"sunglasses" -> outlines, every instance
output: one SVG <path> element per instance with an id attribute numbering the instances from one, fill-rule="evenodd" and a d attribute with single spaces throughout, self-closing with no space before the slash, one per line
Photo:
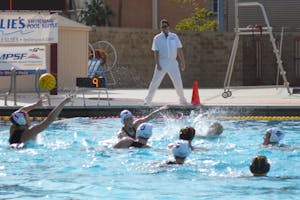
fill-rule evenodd
<path id="1" fill-rule="evenodd" d="M 161 26 L 161 28 L 168 28 L 170 26 L 167 25 L 163 25 L 165 26 Z"/>

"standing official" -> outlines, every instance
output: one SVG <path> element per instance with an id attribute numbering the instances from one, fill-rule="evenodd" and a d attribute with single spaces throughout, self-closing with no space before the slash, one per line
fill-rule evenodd
<path id="1" fill-rule="evenodd" d="M 144 100 L 144 104 L 147 105 L 151 104 L 154 95 L 166 73 L 170 76 L 171 79 L 176 90 L 177 96 L 178 94 L 180 104 L 187 104 L 186 98 L 184 97 L 182 81 L 178 63 L 176 59 L 178 55 L 180 62 L 180 68 L 183 72 L 186 67 L 180 39 L 176 34 L 169 31 L 169 25 L 168 20 L 164 19 L 160 21 L 161 32 L 154 37 L 152 45 L 152 49 L 154 52 L 155 65 L 156 63 L 154 74 L 151 82 L 149 87 L 148 94 Z"/>

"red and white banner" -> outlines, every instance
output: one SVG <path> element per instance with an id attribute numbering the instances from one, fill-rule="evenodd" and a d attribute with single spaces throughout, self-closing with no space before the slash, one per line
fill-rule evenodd
<path id="1" fill-rule="evenodd" d="M 52 15 L 47 13 L 36 14 L 32 13 L 12 12 L 2 12 L 0 15 L 0 44 L 19 44 L 40 43 L 38 44 L 45 43 L 58 43 L 58 22 L 55 14 Z"/>

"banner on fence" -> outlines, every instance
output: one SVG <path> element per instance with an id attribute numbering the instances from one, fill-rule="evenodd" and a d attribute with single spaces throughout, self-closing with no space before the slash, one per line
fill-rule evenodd
<path id="1" fill-rule="evenodd" d="M 0 50 L 0 76 L 9 76 L 11 73 L 11 69 L 15 67 L 17 75 L 24 75 L 35 74 L 38 67 L 41 71 L 41 73 L 45 73 L 46 71 L 46 46 L 40 45 L 38 46 L 9 46 L 1 47 Z"/>
<path id="2" fill-rule="evenodd" d="M 53 15 L 44 13 L 40 14 L 15 12 L 2 12 L 0 15 L 0 44 L 12 44 L 16 43 L 20 44 L 25 43 L 40 43 L 38 44 L 45 43 L 58 43 L 58 23 L 57 19 L 53 13 Z"/>

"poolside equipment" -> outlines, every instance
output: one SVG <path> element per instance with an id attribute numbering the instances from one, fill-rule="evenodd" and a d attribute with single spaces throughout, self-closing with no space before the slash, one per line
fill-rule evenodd
<path id="1" fill-rule="evenodd" d="M 117 52 L 114 46 L 108 41 L 98 41 L 92 44 L 89 44 L 89 59 L 95 59 L 100 60 L 100 62 L 102 70 L 101 74 L 104 78 L 105 76 L 107 86 L 112 86 L 116 84 L 116 81 L 113 75 L 112 71 L 115 66 L 116 66 L 117 62 Z"/>
<path id="2" fill-rule="evenodd" d="M 85 97 L 85 88 L 91 88 L 98 89 L 98 98 L 97 105 L 99 105 L 100 95 L 100 90 L 104 88 L 106 95 L 106 99 L 109 106 L 110 106 L 110 100 L 108 92 L 108 88 L 113 86 L 117 83 L 113 75 L 112 70 L 116 64 L 117 60 L 117 53 L 115 48 L 110 42 L 106 41 L 98 41 L 93 44 L 88 44 L 89 51 L 88 54 L 88 76 L 87 78 L 81 77 L 76 79 L 76 86 L 82 88 L 84 106 L 86 106 Z"/>
<path id="3" fill-rule="evenodd" d="M 13 67 L 9 70 L 5 70 L 7 74 L 9 74 L 10 78 L 9 90 L 2 95 L 1 93 L 0 96 L 4 96 L 4 105 L 7 106 L 7 103 L 9 95 L 13 94 L 14 106 L 17 106 L 17 79 L 18 73 L 16 68 L 14 67 Z M 43 69 L 37 68 L 34 70 L 25 71 L 25 75 L 27 73 L 31 75 L 32 74 L 34 75 L 35 79 L 34 84 L 35 88 L 35 92 L 37 93 L 39 99 L 41 96 L 41 88 L 39 85 L 39 80 L 41 76 L 41 73 L 45 73 L 46 71 Z M 51 97 L 47 94 L 44 94 L 45 97 L 47 97 L 49 106 L 51 105 L 50 98 Z M 9 75 L 4 75 L 4 76 L 8 76 Z M 1 76 L 4 74 L 0 75 Z M 24 73 L 24 70 L 23 71 Z"/>
<path id="4" fill-rule="evenodd" d="M 56 79 L 53 75 L 49 73 L 46 73 L 41 76 L 40 75 L 39 82 L 39 87 L 44 90 L 47 91 L 49 91 L 55 88 L 56 84 Z"/>
<path id="5" fill-rule="evenodd" d="M 199 82 L 195 81 L 193 83 L 193 89 L 191 103 L 193 105 L 200 105 L 200 99 L 198 89 L 198 83 Z"/>
<path id="6" fill-rule="evenodd" d="M 292 94 L 289 87 L 289 83 L 287 80 L 286 76 L 286 72 L 283 67 L 281 56 L 281 52 L 278 50 L 275 39 L 272 32 L 272 27 L 270 26 L 268 18 L 264 7 L 261 3 L 255 2 L 243 2 L 239 3 L 238 0 L 235 0 L 235 38 L 233 44 L 233 46 L 230 57 L 224 82 L 224 92 L 222 93 L 222 97 L 225 98 L 229 97 L 233 94 L 230 90 L 230 85 L 235 59 L 237 53 L 239 38 L 242 35 L 255 35 L 260 34 L 258 35 L 268 34 L 270 38 L 271 44 L 272 42 L 273 51 L 276 57 L 278 68 L 283 79 L 284 85 L 290 95 Z M 260 7 L 265 21 L 266 27 L 263 27 L 259 25 L 253 26 L 249 26 L 245 28 L 241 28 L 239 27 L 238 8 L 241 7 L 254 7 L 252 6 L 256 6 Z"/>

